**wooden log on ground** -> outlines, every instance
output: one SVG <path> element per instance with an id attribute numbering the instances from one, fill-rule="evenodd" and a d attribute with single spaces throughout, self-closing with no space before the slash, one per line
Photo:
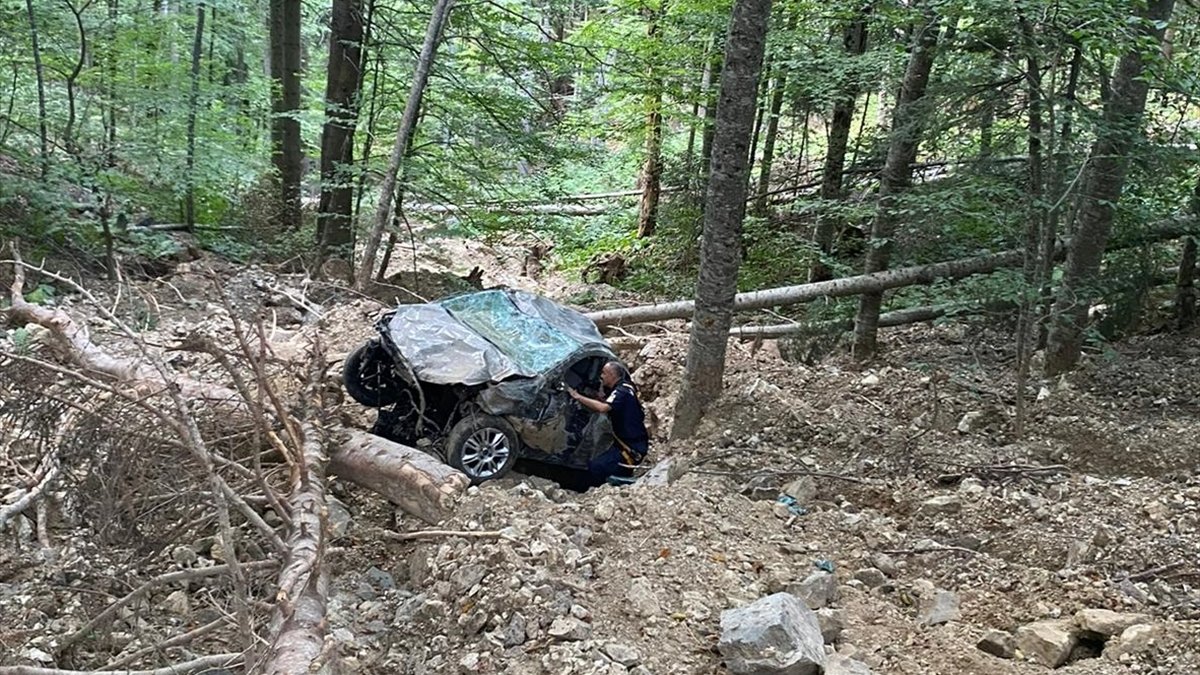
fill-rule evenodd
<path id="1" fill-rule="evenodd" d="M 423 452 L 362 431 L 347 429 L 339 434 L 340 438 L 333 443 L 329 467 L 330 472 L 376 492 L 387 498 L 405 511 L 431 524 L 437 524 L 448 515 L 455 501 L 469 487 L 469 480 L 464 474 Z"/>
<path id="2" fill-rule="evenodd" d="M 1023 258 L 1023 250 L 1010 250 L 983 256 L 889 270 L 813 283 L 740 293 L 735 296 L 734 311 L 743 311 L 798 304 L 825 297 L 846 297 L 916 285 L 929 284 L 942 279 L 960 279 L 1020 265 Z M 694 300 L 679 301 L 598 311 L 585 314 L 600 328 L 691 317 L 694 311 Z M 1134 246 L 1174 239 L 1196 232 L 1198 219 L 1194 217 L 1180 217 L 1158 223 L 1148 228 L 1142 236 L 1125 246 Z M 1061 257 L 1069 247 L 1069 241 L 1056 247 L 1056 257 Z"/>
<path id="3" fill-rule="evenodd" d="M 307 422 L 302 425 L 303 440 L 302 469 L 300 479 L 290 498 L 291 520 L 287 560 L 279 576 L 276 607 L 271 624 L 271 642 L 266 665 L 262 672 L 272 675 L 298 675 L 336 672 L 336 664 L 326 650 L 326 603 L 329 574 L 324 555 L 328 536 L 325 470 L 328 461 L 323 450 L 321 434 L 315 425 Z"/>

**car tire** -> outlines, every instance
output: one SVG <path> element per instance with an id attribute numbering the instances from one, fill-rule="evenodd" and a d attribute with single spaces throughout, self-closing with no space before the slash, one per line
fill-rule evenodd
<path id="1" fill-rule="evenodd" d="M 501 418 L 482 414 L 472 414 L 459 420 L 449 432 L 446 444 L 446 462 L 464 473 L 475 486 L 484 481 L 501 477 L 509 472 L 518 458 L 520 447 L 518 436 L 510 424 Z"/>
<path id="2" fill-rule="evenodd" d="M 346 358 L 343 368 L 343 383 L 348 394 L 357 402 L 367 407 L 384 407 L 398 402 L 407 385 L 395 372 L 392 360 L 380 342 L 373 340 L 361 346 Z"/>

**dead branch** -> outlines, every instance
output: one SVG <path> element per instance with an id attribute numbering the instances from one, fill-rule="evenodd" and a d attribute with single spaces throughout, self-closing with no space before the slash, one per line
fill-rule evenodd
<path id="1" fill-rule="evenodd" d="M 224 616 L 185 633 L 175 636 L 157 644 L 146 647 L 124 656 L 119 657 L 104 665 L 100 670 L 115 670 L 149 655 L 161 652 L 168 648 L 185 645 L 218 629 L 227 624 L 228 620 Z"/>
<path id="2" fill-rule="evenodd" d="M 936 480 L 940 483 L 946 484 L 956 482 L 969 475 L 1001 477 L 1050 475 L 1069 472 L 1069 468 L 1063 465 L 1001 464 L 993 465 L 953 465 L 962 469 L 958 472 L 939 475 Z"/>
<path id="3" fill-rule="evenodd" d="M 958 546 L 942 545 L 944 546 L 921 547 L 910 549 L 899 549 L 882 551 L 889 555 L 917 555 L 931 553 L 956 552 L 959 553 L 978 554 L 978 551 Z"/>
<path id="4" fill-rule="evenodd" d="M 225 574 L 230 572 L 232 568 L 227 563 L 210 567 L 181 570 L 160 575 L 149 580 L 126 595 L 114 602 L 80 629 L 64 638 L 57 649 L 57 653 L 61 654 L 81 640 L 92 634 L 96 627 L 115 616 L 120 609 L 141 598 L 157 587 L 178 582 L 191 581 Z M 278 565 L 278 561 L 268 560 L 242 563 L 242 568 L 248 571 L 271 568 Z M 5 675 L 1 669 L 0 675 Z"/>
<path id="5" fill-rule="evenodd" d="M 690 473 L 721 476 L 731 476 L 747 478 L 753 478 L 771 476 L 808 476 L 838 480 L 859 484 L 868 484 L 868 481 L 855 477 L 838 474 L 804 470 L 748 470 L 744 471 L 734 470 L 720 470 L 692 469 Z"/>
<path id="6" fill-rule="evenodd" d="M 242 653 L 226 653 L 201 657 L 188 661 L 150 670 L 113 670 L 83 671 L 27 666 L 0 666 L 0 675 L 182 675 L 239 665 L 243 657 Z"/>
<path id="7" fill-rule="evenodd" d="M 457 537 L 469 539 L 481 539 L 506 538 L 504 533 L 500 531 L 471 531 L 449 530 L 422 530 L 410 532 L 402 532 L 382 531 L 385 537 L 398 541 L 405 541 L 440 538 L 448 538 Z"/>
<path id="8" fill-rule="evenodd" d="M 1127 578 L 1131 581 L 1137 582 L 1150 580 L 1160 576 L 1184 566 L 1187 562 L 1182 560 L 1148 569 L 1132 575 Z"/>
<path id="9" fill-rule="evenodd" d="M 59 424 L 50 448 L 43 457 L 35 473 L 36 482 L 22 493 L 11 503 L 0 508 L 0 531 L 2 531 L 9 520 L 22 512 L 31 505 L 37 502 L 47 489 L 51 487 L 61 472 L 60 452 L 63 446 L 63 435 L 73 426 L 74 410 L 69 410 Z M 39 539 L 44 538 L 41 531 L 44 519 L 39 517 Z"/>

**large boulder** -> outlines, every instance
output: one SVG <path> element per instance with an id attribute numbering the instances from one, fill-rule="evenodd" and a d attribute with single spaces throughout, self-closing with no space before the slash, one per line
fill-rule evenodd
<path id="1" fill-rule="evenodd" d="M 762 598 L 747 606 L 726 611 L 721 614 L 721 633 L 718 648 L 730 671 L 738 675 L 819 675 L 825 670 L 826 658 L 823 640 L 817 616 L 797 597 L 788 593 L 777 593 Z"/>

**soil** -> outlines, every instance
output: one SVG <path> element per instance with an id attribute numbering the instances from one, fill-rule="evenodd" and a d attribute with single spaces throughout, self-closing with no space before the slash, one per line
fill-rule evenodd
<path id="1" fill-rule="evenodd" d="M 920 326 L 888 331 L 881 357 L 864 368 L 838 352 L 808 365 L 783 359 L 790 345 L 731 342 L 723 393 L 691 440 L 665 440 L 688 343 L 682 321 L 639 328 L 612 340 L 630 365 L 654 424 L 656 441 L 646 467 L 670 461 L 674 480 L 573 492 L 543 477 L 514 475 L 471 489 L 437 536 L 400 542 L 395 534 L 429 529 L 363 489 L 335 480 L 337 534 L 330 552 L 329 633 L 350 673 L 724 673 L 718 642 L 721 613 L 778 591 L 796 591 L 812 573 L 832 569 L 838 592 L 831 605 L 845 628 L 829 649 L 851 656 L 878 673 L 1043 673 L 1049 669 L 1028 659 L 1000 659 L 975 647 L 984 634 L 1094 608 L 1149 614 L 1156 631 L 1151 644 L 1118 660 L 1087 653 L 1057 671 L 1074 674 L 1200 672 L 1200 474 L 1197 451 L 1200 434 L 1200 333 L 1141 335 L 1092 356 L 1067 378 L 1030 387 L 1024 435 L 1016 435 L 1011 332 L 994 322 Z M 24 519 L 0 543 L 0 664 L 44 664 L 58 642 L 117 597 L 159 572 L 220 562 L 219 551 L 197 531 L 157 546 L 96 540 L 93 524 L 65 519 L 50 530 L 51 550 L 40 550 L 32 522 Z M 332 376 L 342 356 L 370 336 L 381 306 L 374 300 L 263 268 L 241 268 L 207 259 L 181 264 L 167 280 L 142 282 L 116 306 L 128 317 L 144 316 L 148 342 L 166 344 L 198 328 L 227 336 L 228 315 L 202 268 L 218 264 L 233 314 L 245 320 L 264 317 L 278 361 L 300 366 L 310 336 L 323 335 Z M 159 587 L 57 666 L 91 667 L 210 622 L 231 610 L 216 582 Z M 540 281 L 522 275 L 524 241 L 494 246 L 442 239 L 443 259 L 422 250 L 421 274 L 461 276 L 480 265 L 486 286 L 505 282 L 568 300 L 585 291 L 611 301 L 631 301 L 617 291 L 590 288 L 547 271 Z M 241 647 L 232 623 L 183 647 L 133 662 L 147 667 Z M 937 591 L 951 591 L 960 602 L 957 619 L 925 626 L 918 616 Z M 18 443 L 3 448 L 0 497 L 17 485 Z M 369 428 L 373 415 L 347 399 L 328 413 L 343 422 Z M 118 352 L 133 349 L 102 322 L 92 321 L 93 339 Z M 197 357 L 185 364 L 193 376 L 219 378 L 213 365 Z M 60 300 L 77 317 L 90 315 L 77 296 Z M 269 572 L 254 583 L 263 599 L 272 600 Z M 89 286 L 111 303 L 116 290 L 99 282 Z M 786 493 L 796 498 L 792 509 L 777 500 Z"/>

